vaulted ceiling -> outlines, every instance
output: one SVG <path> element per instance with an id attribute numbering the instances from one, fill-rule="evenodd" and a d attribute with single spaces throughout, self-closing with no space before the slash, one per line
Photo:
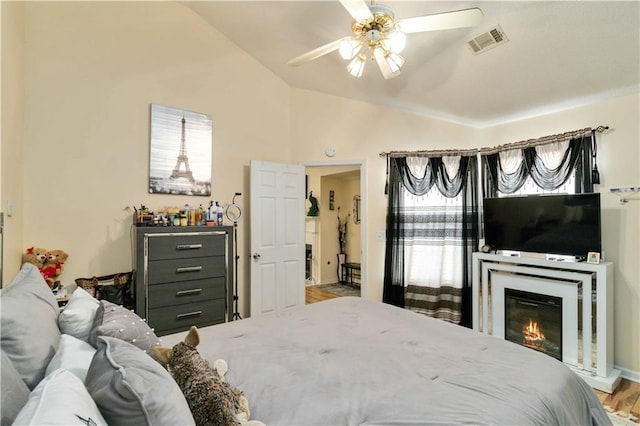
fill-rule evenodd
<path id="1" fill-rule="evenodd" d="M 477 7 L 485 13 L 482 22 L 475 27 L 409 34 L 403 56 L 407 59 L 400 76 L 389 80 L 384 79 L 375 63 L 367 63 L 362 78 L 354 78 L 346 72 L 347 62 L 334 52 L 295 68 L 286 65 L 290 59 L 332 41 L 351 34 L 352 18 L 338 1 L 201 1 L 184 3 L 238 46 L 291 86 L 373 103 L 472 126 L 481 127 L 546 113 L 607 98 L 638 92 L 640 85 L 640 1 L 385 1 L 385 5 L 391 7 L 398 19 Z M 473 54 L 466 42 L 499 25 L 510 41 L 477 55 Z"/>

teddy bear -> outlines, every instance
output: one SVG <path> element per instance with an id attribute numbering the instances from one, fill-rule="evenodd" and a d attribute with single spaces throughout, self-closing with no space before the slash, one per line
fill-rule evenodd
<path id="1" fill-rule="evenodd" d="M 57 278 L 62 272 L 64 262 L 68 259 L 68 254 L 61 250 L 47 250 L 43 248 L 33 247 L 29 247 L 23 255 L 23 263 L 30 263 L 37 267 L 49 287 L 53 289 L 56 286 Z"/>
<path id="2" fill-rule="evenodd" d="M 154 347 L 156 359 L 165 366 L 181 389 L 187 401 L 197 426 L 212 425 L 225 425 L 264 426 L 263 422 L 255 421 L 249 421 L 250 414 L 247 399 L 241 391 L 224 381 L 224 375 L 227 371 L 227 363 L 221 359 L 214 361 L 213 366 L 200 355 L 196 348 L 199 343 L 199 335 L 196 327 L 192 326 L 184 341 L 177 344 L 172 348 L 160 347 Z"/>
<path id="3" fill-rule="evenodd" d="M 23 263 L 30 263 L 37 267 L 38 269 L 42 268 L 44 264 L 47 259 L 47 250 L 42 248 L 34 247 L 29 247 L 23 255 Z"/>
<path id="4" fill-rule="evenodd" d="M 61 274 L 63 270 L 63 266 L 66 261 L 68 257 L 68 254 L 61 250 L 57 249 L 55 250 L 51 250 L 46 253 L 46 259 L 42 268 L 41 272 L 45 278 L 50 287 L 54 287 L 56 282 L 60 282 L 57 279 Z"/>
<path id="5" fill-rule="evenodd" d="M 29 247 L 23 255 L 23 263 L 30 263 L 38 268 L 45 281 L 50 288 L 53 288 L 54 284 L 54 279 L 56 275 L 56 268 L 54 267 L 47 266 L 47 260 L 49 251 L 43 248 L 33 247 Z"/>

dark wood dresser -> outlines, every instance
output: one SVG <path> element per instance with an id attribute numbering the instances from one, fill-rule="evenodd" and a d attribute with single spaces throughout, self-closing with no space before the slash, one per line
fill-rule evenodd
<path id="1" fill-rule="evenodd" d="M 227 226 L 207 227 L 136 227 L 135 246 L 136 281 L 135 285 L 136 313 L 147 321 L 159 336 L 189 329 L 193 325 L 200 327 L 224 322 L 231 319 L 232 291 L 232 244 L 232 227 Z"/>

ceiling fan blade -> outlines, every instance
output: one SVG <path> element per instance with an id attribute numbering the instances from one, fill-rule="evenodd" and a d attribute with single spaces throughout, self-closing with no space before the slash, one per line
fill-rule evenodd
<path id="1" fill-rule="evenodd" d="M 372 19 L 373 15 L 370 10 L 365 1 L 366 0 L 340 0 L 340 2 L 345 8 L 353 18 L 354 20 L 359 21 L 364 21 Z"/>
<path id="2" fill-rule="evenodd" d="M 339 49 L 342 39 L 338 39 L 303 54 L 288 61 L 288 66 L 298 66 Z"/>
<path id="3" fill-rule="evenodd" d="M 408 33 L 451 29 L 475 26 L 481 22 L 484 15 L 482 11 L 478 8 L 472 8 L 463 10 L 403 19 L 398 22 L 403 32 Z"/>

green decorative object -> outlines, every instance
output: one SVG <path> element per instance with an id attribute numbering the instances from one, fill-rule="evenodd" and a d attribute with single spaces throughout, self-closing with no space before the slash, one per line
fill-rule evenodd
<path id="1" fill-rule="evenodd" d="M 314 197 L 312 191 L 309 194 L 309 198 L 308 198 L 311 204 L 311 205 L 307 213 L 307 216 L 318 216 L 319 214 L 319 210 L 318 201 L 316 197 Z"/>

